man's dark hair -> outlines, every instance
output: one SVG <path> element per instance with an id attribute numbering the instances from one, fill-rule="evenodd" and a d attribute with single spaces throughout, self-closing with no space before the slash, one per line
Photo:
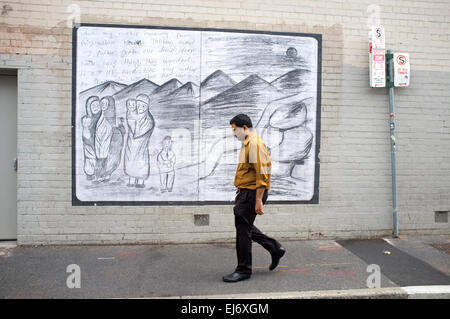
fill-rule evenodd
<path id="1" fill-rule="evenodd" d="M 244 114 L 238 114 L 230 120 L 230 125 L 233 124 L 237 126 L 238 127 L 243 127 L 245 124 L 248 128 L 252 128 L 252 122 L 248 115 Z"/>

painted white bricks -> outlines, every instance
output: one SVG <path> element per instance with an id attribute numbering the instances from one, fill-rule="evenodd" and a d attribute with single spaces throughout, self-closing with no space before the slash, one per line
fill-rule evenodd
<path id="1" fill-rule="evenodd" d="M 163 243 L 232 241 L 234 237 L 232 206 L 93 207 L 72 207 L 71 202 L 71 132 L 72 44 L 71 29 L 65 26 L 69 18 L 68 5 L 79 4 L 79 22 L 219 28 L 314 33 L 322 33 L 322 100 L 319 205 L 267 205 L 264 216 L 256 218 L 256 224 L 269 234 L 279 238 L 345 238 L 390 235 L 392 225 L 388 98 L 386 89 L 372 89 L 368 88 L 367 24 L 369 20 L 369 5 L 377 6 L 380 22 L 386 28 L 388 49 L 410 52 L 412 69 L 411 87 L 396 89 L 397 156 L 399 221 L 400 233 L 450 234 L 449 224 L 434 224 L 434 210 L 450 210 L 450 91 L 447 86 L 450 81 L 450 8 L 447 1 L 357 1 L 235 0 L 231 1 L 185 0 L 81 1 L 7 1 L 13 10 L 0 17 L 0 68 L 18 68 L 19 91 L 18 120 L 18 241 L 22 244 L 77 243 Z M 210 226 L 194 226 L 194 214 L 210 214 Z"/>

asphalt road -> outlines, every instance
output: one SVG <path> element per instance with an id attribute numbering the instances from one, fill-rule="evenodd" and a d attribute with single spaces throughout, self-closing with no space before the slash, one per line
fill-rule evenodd
<path id="1" fill-rule="evenodd" d="M 367 280 L 372 271 L 368 271 L 368 265 L 378 264 L 381 270 L 380 281 L 381 287 L 391 287 L 417 285 L 450 285 L 450 255 L 431 245 L 450 245 L 450 236 L 427 236 L 385 240 L 381 239 L 341 241 L 325 240 L 295 241 L 281 241 L 288 251 L 275 271 L 269 271 L 270 255 L 257 244 L 253 244 L 253 274 L 250 280 L 237 283 L 224 283 L 221 277 L 232 272 L 236 265 L 236 256 L 233 244 L 162 245 L 72 246 L 21 246 L 13 248 L 0 248 L 0 298 L 124 298 L 217 295 L 247 293 L 357 289 L 367 287 Z M 67 288 L 67 278 L 74 275 L 66 269 L 71 264 L 78 265 L 80 270 L 80 288 Z M 391 251 L 390 256 L 382 252 Z"/>

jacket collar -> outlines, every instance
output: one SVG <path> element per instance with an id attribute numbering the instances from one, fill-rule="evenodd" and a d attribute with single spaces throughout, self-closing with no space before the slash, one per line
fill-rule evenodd
<path id="1" fill-rule="evenodd" d="M 249 134 L 250 135 L 247 135 L 244 141 L 244 145 L 247 146 L 249 143 L 250 139 L 254 138 L 256 136 L 256 132 L 253 130 L 251 130 Z"/>

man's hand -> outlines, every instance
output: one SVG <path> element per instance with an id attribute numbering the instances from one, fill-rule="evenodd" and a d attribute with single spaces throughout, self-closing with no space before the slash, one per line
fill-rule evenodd
<path id="1" fill-rule="evenodd" d="M 263 205 L 262 200 L 258 199 L 256 199 L 255 208 L 255 210 L 256 214 L 261 215 L 265 214 L 264 213 L 263 210 Z"/>
<path id="2" fill-rule="evenodd" d="M 263 187 L 261 188 L 256 189 L 256 196 L 255 207 L 255 211 L 258 215 L 262 215 L 264 214 L 263 210 L 263 206 L 262 199 L 264 194 L 265 188 Z"/>

